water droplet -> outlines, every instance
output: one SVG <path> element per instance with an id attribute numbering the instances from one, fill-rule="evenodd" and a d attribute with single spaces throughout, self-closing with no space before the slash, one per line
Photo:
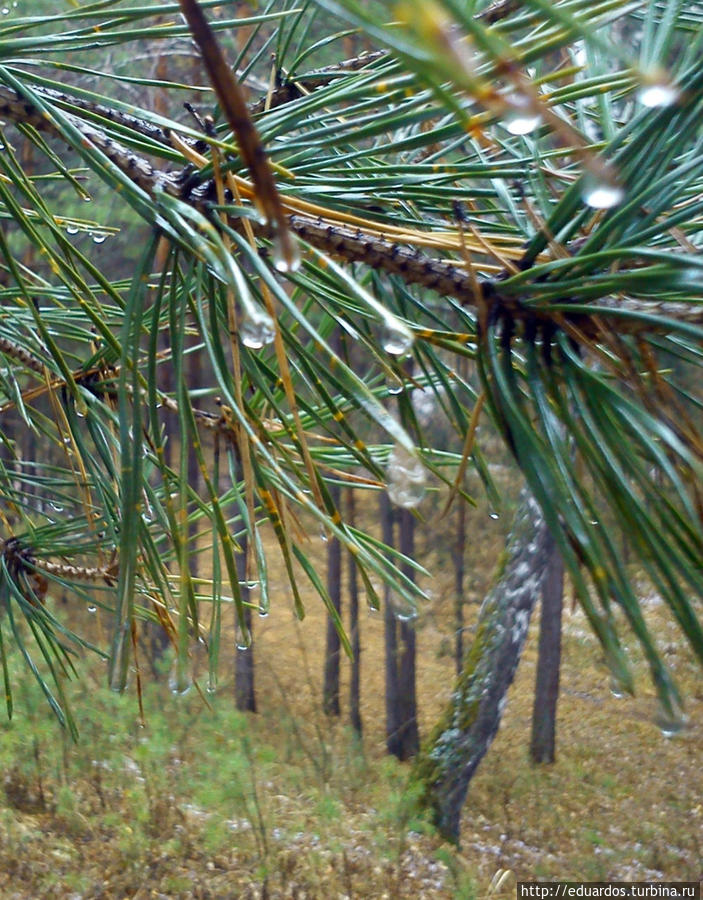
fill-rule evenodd
<path id="1" fill-rule="evenodd" d="M 92 239 L 95 244 L 102 244 L 106 239 L 108 235 L 105 233 L 95 233 L 92 235 Z"/>
<path id="2" fill-rule="evenodd" d="M 245 582 L 246 588 L 250 591 L 257 590 L 259 587 L 259 581 L 253 580 Z"/>
<path id="3" fill-rule="evenodd" d="M 401 356 L 409 351 L 412 346 L 414 339 L 412 331 L 408 328 L 400 324 L 387 323 L 384 328 L 382 339 L 382 345 L 385 351 L 390 354 L 396 356 Z"/>
<path id="4" fill-rule="evenodd" d="M 301 258 L 298 244 L 293 234 L 289 231 L 287 234 L 287 242 L 281 240 L 280 235 L 275 236 L 273 244 L 273 260 L 275 269 L 281 273 L 295 272 L 300 268 L 301 262 Z"/>
<path id="5" fill-rule="evenodd" d="M 52 501 L 48 504 L 54 511 L 59 512 L 63 512 L 64 508 L 62 504 Z"/>
<path id="6" fill-rule="evenodd" d="M 82 196 L 82 200 L 85 202 L 90 202 L 92 201 L 92 197 L 91 196 L 87 194 L 83 194 Z"/>
<path id="7" fill-rule="evenodd" d="M 257 350 L 272 342 L 275 336 L 275 329 L 274 322 L 268 314 L 264 313 L 258 313 L 256 318 L 249 316 L 243 319 L 240 329 L 241 340 L 244 345 L 250 349 Z"/>
<path id="8" fill-rule="evenodd" d="M 611 181 L 604 179 L 596 179 L 588 175 L 584 181 L 582 192 L 582 197 L 585 203 L 595 209 L 606 209 L 611 208 L 621 203 L 624 197 L 624 191 L 620 186 Z"/>
<path id="9" fill-rule="evenodd" d="M 92 604 L 88 604 L 87 607 L 87 612 L 90 613 L 95 613 L 97 608 L 96 605 Z"/>
<path id="10" fill-rule="evenodd" d="M 404 389 L 404 384 L 396 375 L 386 377 L 386 383 L 387 393 L 390 395 L 398 395 L 402 393 Z"/>
<path id="11" fill-rule="evenodd" d="M 324 543 L 327 543 L 329 539 L 329 536 L 323 524 L 320 528 L 319 533 L 320 540 Z"/>
<path id="12" fill-rule="evenodd" d="M 251 632 L 247 629 L 242 627 L 242 625 L 238 622 L 236 626 L 235 643 L 238 651 L 246 651 L 250 649 L 252 641 Z"/>
<path id="13" fill-rule="evenodd" d="M 415 606 L 410 601 L 393 591 L 390 591 L 388 599 L 395 618 L 402 622 L 408 622 L 416 619 L 418 614 Z"/>
<path id="14" fill-rule="evenodd" d="M 183 696 L 189 692 L 193 684 L 193 680 L 191 675 L 188 670 L 188 666 L 177 659 L 174 662 L 169 675 L 169 689 L 174 695 Z"/>
<path id="15" fill-rule="evenodd" d="M 654 721 L 664 737 L 669 738 L 674 737 L 685 730 L 688 721 L 686 716 L 675 700 L 671 698 L 669 704 L 660 703 L 659 709 Z"/>
<path id="16" fill-rule="evenodd" d="M 392 451 L 389 457 L 387 472 L 388 483 L 387 488 L 389 499 L 396 505 L 406 508 L 412 508 L 419 504 L 425 493 L 425 474 L 423 465 L 416 453 L 409 451 L 398 443 Z"/>
<path id="17" fill-rule="evenodd" d="M 68 225 L 66 228 L 66 233 L 69 235 L 74 235 L 78 233 L 79 232 L 79 228 L 77 226 L 73 225 Z"/>
<path id="18" fill-rule="evenodd" d="M 503 124 L 510 133 L 516 135 L 525 135 L 536 129 L 541 122 L 542 117 L 533 100 L 525 94 L 514 93 L 506 97 L 507 110 L 503 118 Z"/>
<path id="19" fill-rule="evenodd" d="M 489 517 L 493 520 L 498 520 L 500 517 L 499 513 L 495 511 L 490 511 L 489 513 Z"/>
<path id="20" fill-rule="evenodd" d="M 123 692 L 127 684 L 128 672 L 129 642 L 129 634 L 132 631 L 128 622 L 121 625 L 114 642 L 111 659 L 108 664 L 108 677 L 110 690 L 119 693 Z"/>
<path id="21" fill-rule="evenodd" d="M 208 678 L 208 681 L 206 686 L 206 690 L 208 694 L 213 694 L 217 691 L 218 683 L 217 675 L 215 673 L 211 673 Z"/>
<path id="22" fill-rule="evenodd" d="M 677 102 L 680 95 L 678 88 L 674 85 L 665 81 L 661 81 L 643 85 L 638 92 L 637 98 L 642 105 L 652 108 L 657 107 L 665 107 L 670 106 Z"/>
<path id="23" fill-rule="evenodd" d="M 258 614 L 260 618 L 264 618 L 268 617 L 269 613 L 269 611 L 268 607 L 260 605 L 258 609 Z"/>
<path id="24" fill-rule="evenodd" d="M 625 691 L 619 679 L 613 675 L 610 680 L 610 690 L 613 697 L 617 699 L 622 699 L 625 695 Z"/>
<path id="25" fill-rule="evenodd" d="M 2 9 L 0 11 L 2 14 L 3 15 L 8 15 L 10 11 L 11 10 L 7 7 L 2 7 Z"/>

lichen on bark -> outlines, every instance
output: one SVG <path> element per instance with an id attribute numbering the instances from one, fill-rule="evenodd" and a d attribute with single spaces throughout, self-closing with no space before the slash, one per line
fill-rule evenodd
<path id="1" fill-rule="evenodd" d="M 497 582 L 486 597 L 482 606 L 474 640 L 447 707 L 415 763 L 411 777 L 411 793 L 422 806 L 429 810 L 438 829 L 445 838 L 458 843 L 460 831 L 460 816 L 470 781 L 497 732 L 505 703 L 507 691 L 513 680 L 526 638 L 530 617 L 540 593 L 549 558 L 549 533 L 539 505 L 528 492 L 524 490 L 507 544 L 504 567 Z"/>

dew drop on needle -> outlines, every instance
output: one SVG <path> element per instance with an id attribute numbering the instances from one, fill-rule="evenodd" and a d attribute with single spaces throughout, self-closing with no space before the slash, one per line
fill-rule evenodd
<path id="1" fill-rule="evenodd" d="M 414 340 L 412 332 L 408 328 L 390 323 L 387 323 L 384 327 L 382 338 L 382 345 L 385 351 L 390 354 L 396 356 L 401 356 L 410 350 Z"/>
<path id="2" fill-rule="evenodd" d="M 399 444 L 397 444 L 390 454 L 387 469 L 387 493 L 392 503 L 405 508 L 412 508 L 418 505 L 424 497 L 425 491 L 425 473 L 423 464 L 417 455 Z"/>
<path id="3" fill-rule="evenodd" d="M 241 323 L 240 330 L 241 339 L 243 344 L 250 349 L 256 350 L 260 349 L 269 344 L 274 340 L 275 334 L 275 329 L 273 321 L 268 315 L 263 313 L 255 318 L 251 316 L 246 316 Z"/>

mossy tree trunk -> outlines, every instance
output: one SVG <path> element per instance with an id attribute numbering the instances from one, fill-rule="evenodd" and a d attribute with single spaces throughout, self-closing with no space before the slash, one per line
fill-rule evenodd
<path id="1" fill-rule="evenodd" d="M 421 805 L 429 809 L 440 832 L 446 838 L 458 844 L 460 832 L 460 817 L 470 781 L 497 732 L 509 687 L 512 683 L 524 644 L 532 611 L 539 596 L 550 556 L 550 536 L 540 508 L 531 495 L 524 493 L 508 541 L 502 574 L 484 601 L 480 614 L 475 638 L 448 705 L 415 764 L 411 778 L 412 793 L 418 797 Z"/>
<path id="2" fill-rule="evenodd" d="M 534 763 L 553 763 L 555 759 L 556 729 L 556 714 L 558 701 L 561 651 L 561 633 L 564 579 L 564 567 L 562 557 L 554 541 L 550 538 L 551 547 L 548 567 L 544 580 L 542 595 L 538 658 L 532 721 L 530 755 Z"/>

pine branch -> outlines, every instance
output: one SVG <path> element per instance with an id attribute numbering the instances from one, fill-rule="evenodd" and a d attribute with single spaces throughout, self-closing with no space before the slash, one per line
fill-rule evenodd
<path id="1" fill-rule="evenodd" d="M 391 239 L 379 229 L 352 228 L 342 222 L 333 210 L 326 211 L 324 216 L 308 216 L 292 210 L 283 197 L 283 207 L 289 214 L 288 225 L 292 232 L 316 248 L 349 262 L 357 262 L 458 301 L 463 306 L 484 314 L 497 309 L 515 321 L 552 323 L 558 328 L 569 327 L 582 338 L 597 341 L 602 332 L 613 330 L 620 334 L 670 332 L 674 322 L 694 326 L 703 325 L 703 309 L 697 305 L 640 301 L 632 298 L 602 298 L 591 312 L 580 305 L 578 312 L 553 311 L 550 306 L 522 305 L 518 299 L 500 294 L 500 278 L 478 280 L 461 260 L 433 257 L 420 249 Z M 152 199 L 161 191 L 189 203 L 217 224 L 210 205 L 217 200 L 214 181 L 199 182 L 198 174 L 188 165 L 179 173 L 166 172 L 156 167 L 147 159 L 119 143 L 100 129 L 73 114 L 65 113 L 81 134 Z M 16 123 L 29 124 L 41 131 L 61 135 L 59 125 L 32 103 L 7 87 L 0 87 L 0 116 Z M 137 118 L 112 111 L 110 118 L 164 143 L 165 135 Z M 257 238 L 269 239 L 273 237 L 271 225 L 249 221 Z M 655 311 L 661 313 L 660 321 L 643 321 L 637 316 Z M 64 105 L 73 101 L 52 91 L 47 97 Z"/>

